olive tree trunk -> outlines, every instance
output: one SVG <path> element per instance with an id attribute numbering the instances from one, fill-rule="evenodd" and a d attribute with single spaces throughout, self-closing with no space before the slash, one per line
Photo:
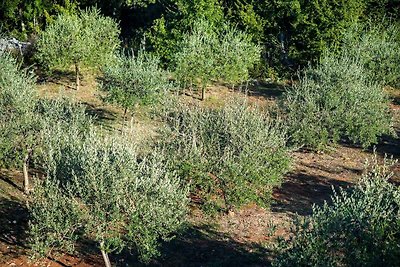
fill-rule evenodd
<path id="1" fill-rule="evenodd" d="M 104 247 L 104 242 L 101 242 L 100 245 L 101 249 L 101 253 L 106 267 L 112 267 L 109 257 L 107 252 L 105 252 Z"/>
<path id="2" fill-rule="evenodd" d="M 202 101 L 205 100 L 205 96 L 206 86 L 202 86 L 201 93 L 201 99 Z"/>
<path id="3" fill-rule="evenodd" d="M 129 108 L 125 107 L 122 121 L 120 132 L 123 133 L 124 128 L 126 121 L 127 117 L 128 109 Z"/>
<path id="4" fill-rule="evenodd" d="M 24 185 L 24 190 L 25 194 L 29 194 L 29 176 L 28 171 L 29 165 L 29 150 L 25 155 L 23 163 L 23 167 Z"/>
<path id="5" fill-rule="evenodd" d="M 79 90 L 80 86 L 80 80 L 79 75 L 80 71 L 79 69 L 79 65 L 76 61 L 75 66 L 76 82 L 76 90 Z"/>

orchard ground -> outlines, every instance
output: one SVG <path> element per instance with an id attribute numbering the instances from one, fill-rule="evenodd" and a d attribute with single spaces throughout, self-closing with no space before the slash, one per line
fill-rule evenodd
<path id="1" fill-rule="evenodd" d="M 363 170 L 365 160 L 373 155 L 372 149 L 366 150 L 343 143 L 331 151 L 318 153 L 301 150 L 292 154 L 294 163 L 292 169 L 285 177 L 282 186 L 274 191 L 274 202 L 269 211 L 250 205 L 236 211 L 211 217 L 205 215 L 195 207 L 192 208 L 187 225 L 171 242 L 163 244 L 161 257 L 151 262 L 149 266 L 268 266 L 274 255 L 274 247 L 277 236 L 284 237 L 288 235 L 289 225 L 296 213 L 303 216 L 309 215 L 313 204 L 318 205 L 329 199 L 333 188 L 350 187 L 356 182 Z M 103 259 L 99 255 L 94 245 L 86 241 L 78 242 L 78 255 L 68 255 L 55 259 L 50 258 L 36 264 L 30 263 L 26 232 L 29 220 L 26 205 L 27 198 L 23 193 L 23 177 L 20 171 L 1 169 L 0 177 L 0 266 L 103 266 Z M 71 83 L 72 76 L 61 74 L 55 76 L 50 80 L 39 82 L 37 87 L 43 97 L 57 96 L 61 90 L 66 96 L 70 96 L 86 105 L 88 112 L 97 116 L 97 122 L 103 127 L 120 128 L 123 114 L 122 110 L 101 101 L 101 93 L 96 90 L 96 80 L 90 77 L 83 80 L 79 92 L 66 85 Z M 248 92 L 250 101 L 263 105 L 274 105 L 277 98 L 283 92 L 285 85 L 271 84 L 250 86 Z M 136 142 L 141 142 L 143 138 L 153 138 L 158 124 L 139 111 L 124 130 L 131 132 Z M 222 86 L 208 87 L 207 98 L 203 105 L 221 106 L 230 95 L 244 93 Z M 383 136 L 375 150 L 382 159 L 385 154 L 400 159 L 400 139 Z M 395 130 L 400 136 L 400 90 L 386 88 L 393 100 L 391 105 L 395 119 Z M 135 255 L 126 250 L 118 256 L 111 254 L 111 260 L 119 266 L 140 266 Z M 393 183 L 400 183 L 400 163 L 394 166 Z M 192 101 L 191 91 L 180 96 Z M 39 175 L 33 171 L 30 176 Z"/>

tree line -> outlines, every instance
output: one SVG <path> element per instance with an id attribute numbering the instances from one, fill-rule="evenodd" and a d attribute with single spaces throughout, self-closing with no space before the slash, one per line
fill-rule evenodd
<path id="1" fill-rule="evenodd" d="M 142 46 L 157 53 L 165 64 L 171 63 L 172 57 L 177 51 L 176 44 L 182 40 L 186 32 L 190 30 L 198 19 L 206 20 L 217 28 L 226 23 L 230 23 L 251 36 L 253 42 L 262 47 L 262 61 L 253 71 L 253 75 L 259 77 L 273 77 L 279 74 L 296 71 L 299 67 L 318 60 L 324 50 L 328 48 L 339 49 L 343 34 L 348 27 L 358 21 L 379 20 L 383 17 L 390 18 L 394 23 L 399 23 L 400 5 L 400 0 L 367 0 L 333 1 L 277 0 L 267 1 L 245 0 L 114 0 L 110 1 L 90 0 L 59 0 L 55 1 L 45 0 L 36 1 L 14 0 L 0 3 L 1 30 L 7 33 L 23 39 L 33 38 L 61 13 L 73 14 L 88 7 L 97 6 L 103 15 L 110 16 L 121 24 L 121 37 L 125 46 L 137 50 Z"/>

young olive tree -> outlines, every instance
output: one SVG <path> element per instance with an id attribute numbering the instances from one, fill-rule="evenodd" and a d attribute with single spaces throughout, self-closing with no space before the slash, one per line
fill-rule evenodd
<path id="1" fill-rule="evenodd" d="M 370 79 L 382 85 L 390 85 L 396 87 L 400 87 L 400 30 L 399 25 L 386 22 L 373 25 L 369 24 L 363 27 L 359 24 L 357 24 L 346 31 L 344 35 L 342 47 L 340 53 L 343 55 L 351 56 L 359 59 Z"/>
<path id="2" fill-rule="evenodd" d="M 37 115 L 41 118 L 38 121 L 40 127 L 40 131 L 37 136 L 37 146 L 34 151 L 34 162 L 37 167 L 45 170 L 49 168 L 48 163 L 50 162 L 48 156 L 49 147 L 52 146 L 52 142 L 57 142 L 61 143 L 64 139 L 55 140 L 49 137 L 54 129 L 58 129 L 58 131 L 70 134 L 72 133 L 78 136 L 82 136 L 92 127 L 93 123 L 92 118 L 86 114 L 86 110 L 84 106 L 79 103 L 67 98 L 63 96 L 58 96 L 60 97 L 50 99 L 44 98 L 39 100 L 37 104 L 36 111 Z"/>
<path id="3" fill-rule="evenodd" d="M 204 20 L 198 20 L 194 25 L 192 32 L 185 35 L 182 41 L 179 45 L 179 51 L 174 56 L 173 61 L 175 65 L 175 75 L 177 79 L 183 87 L 201 86 L 201 99 L 204 100 L 206 87 L 213 81 L 220 81 L 235 84 L 243 82 L 249 78 L 248 70 L 259 60 L 260 54 L 260 48 L 252 43 L 249 36 L 233 27 L 225 24 L 222 30 L 218 31 L 209 23 Z"/>
<path id="4" fill-rule="evenodd" d="M 359 182 L 352 190 L 346 191 L 342 189 L 338 192 L 333 192 L 331 204 L 326 203 L 322 206 L 313 206 L 313 214 L 305 218 L 300 218 L 296 220 L 289 239 L 282 240 L 278 250 L 277 258 L 272 265 L 277 267 L 290 266 L 400 266 L 400 253 L 399 249 L 400 237 L 400 188 L 389 181 L 393 174 L 390 169 L 392 163 L 387 161 L 382 165 L 378 165 L 376 157 L 368 171 L 362 177 Z"/>
<path id="5" fill-rule="evenodd" d="M 378 142 L 378 137 L 384 134 L 393 134 L 392 119 L 388 97 L 377 82 L 372 80 L 365 69 L 362 60 L 350 55 L 342 55 L 324 54 L 319 65 L 307 68 L 296 84 L 285 93 L 280 105 L 286 115 L 291 141 L 297 145 L 303 145 L 312 149 L 320 150 L 341 140 L 346 140 L 352 143 L 361 145 L 365 148 Z"/>
<path id="6" fill-rule="evenodd" d="M 56 252 L 73 252 L 75 241 L 79 238 L 86 238 L 97 243 L 107 267 L 111 265 L 108 254 L 112 252 L 120 252 L 123 248 L 136 249 L 142 261 L 147 261 L 158 254 L 159 241 L 171 238 L 171 233 L 178 229 L 185 217 L 187 206 L 187 189 L 181 186 L 179 179 L 165 167 L 163 153 L 153 154 L 138 160 L 135 147 L 121 137 L 113 136 L 107 138 L 91 130 L 86 132 L 66 131 L 59 127 L 54 127 L 47 132 L 47 144 L 45 152 L 47 177 L 45 181 L 39 182 L 33 196 L 31 211 L 30 233 L 33 252 L 36 256 L 47 256 Z"/>
<path id="7" fill-rule="evenodd" d="M 107 92 L 106 101 L 119 105 L 124 108 L 124 121 L 126 118 L 127 112 L 132 110 L 137 104 L 150 104 L 156 101 L 168 90 L 172 88 L 172 84 L 169 82 L 168 73 L 159 67 L 160 62 L 158 58 L 145 52 L 145 51 L 140 50 L 136 56 L 134 55 L 127 56 L 121 55 L 117 60 L 115 64 L 108 65 L 103 68 L 103 81 L 100 85 L 101 90 Z"/>
<path id="8" fill-rule="evenodd" d="M 91 8 L 87 10 L 78 12 L 80 14 L 60 14 L 39 36 L 37 42 L 37 52 L 36 57 L 43 65 L 50 69 L 68 69 L 73 65 L 75 69 L 76 79 L 76 88 L 79 89 L 80 84 L 80 80 L 79 76 L 82 68 L 93 68 L 103 66 L 114 58 L 114 54 L 120 43 L 118 38 L 120 31 L 118 24 L 112 19 L 101 15 L 98 9 Z"/>
<path id="9" fill-rule="evenodd" d="M 9 55 L 4 53 L 0 55 L 0 149 L 0 158 L 1 164 L 10 167 L 22 167 L 24 178 L 24 190 L 27 194 L 30 188 L 29 184 L 28 167 L 31 155 L 36 142 L 35 137 L 39 130 L 37 122 L 38 118 L 35 113 L 36 104 L 38 100 L 34 86 L 34 76 L 26 69 L 21 69 L 16 60 Z"/>
<path id="10" fill-rule="evenodd" d="M 250 106 L 245 99 L 238 99 L 234 98 L 226 103 L 224 107 L 217 109 L 204 108 L 182 104 L 166 117 L 167 127 L 161 135 L 160 143 L 168 153 L 171 163 L 171 168 L 176 170 L 181 177 L 191 185 L 191 194 L 202 201 L 202 209 L 212 211 L 222 210 L 227 211 L 251 203 L 255 203 L 267 207 L 271 200 L 273 187 L 280 185 L 283 175 L 289 170 L 290 162 L 289 150 L 286 146 L 286 137 L 285 130 L 281 123 L 268 116 L 267 113 L 254 106 Z"/>

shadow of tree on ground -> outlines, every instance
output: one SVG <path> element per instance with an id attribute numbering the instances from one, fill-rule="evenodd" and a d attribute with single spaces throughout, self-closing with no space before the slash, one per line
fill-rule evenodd
<path id="1" fill-rule="evenodd" d="M 281 187 L 274 190 L 274 194 L 275 203 L 272 203 L 271 210 L 275 212 L 285 212 L 296 213 L 300 215 L 311 215 L 313 204 L 320 205 L 324 203 L 324 201 L 330 201 L 330 197 L 332 194 L 332 186 L 336 191 L 339 187 L 346 188 L 352 186 L 352 183 L 332 179 L 322 176 L 314 176 L 306 173 L 299 172 L 297 173 L 290 173 L 281 186 Z"/>
<path id="2" fill-rule="evenodd" d="M 85 106 L 86 110 L 86 114 L 93 118 L 95 122 L 96 123 L 106 128 L 107 129 L 113 129 L 112 125 L 113 125 L 118 118 L 118 114 L 106 108 L 97 106 L 91 103 L 85 102 L 81 103 Z"/>
<path id="3" fill-rule="evenodd" d="M 282 96 L 285 91 L 287 87 L 287 86 L 281 84 L 275 83 L 259 83 L 249 86 L 249 95 L 251 96 L 262 97 L 268 100 L 273 100 L 278 98 Z"/>
<path id="4" fill-rule="evenodd" d="M 18 200 L 14 199 L 10 199 L 0 198 L 0 257 L 9 258 L 18 257 L 23 249 L 27 248 L 27 241 L 28 215 L 28 211 L 24 204 L 23 206 Z"/>
<path id="5" fill-rule="evenodd" d="M 205 225 L 203 226 L 189 226 L 174 239 L 162 246 L 161 251 L 162 256 L 156 260 L 154 260 L 148 265 L 138 263 L 137 256 L 133 255 L 127 256 L 126 253 L 112 257 L 113 261 L 118 266 L 200 266 L 271 266 L 268 256 L 272 253 L 258 244 L 243 244 L 233 240 L 229 237 L 213 229 L 209 226 Z"/>

